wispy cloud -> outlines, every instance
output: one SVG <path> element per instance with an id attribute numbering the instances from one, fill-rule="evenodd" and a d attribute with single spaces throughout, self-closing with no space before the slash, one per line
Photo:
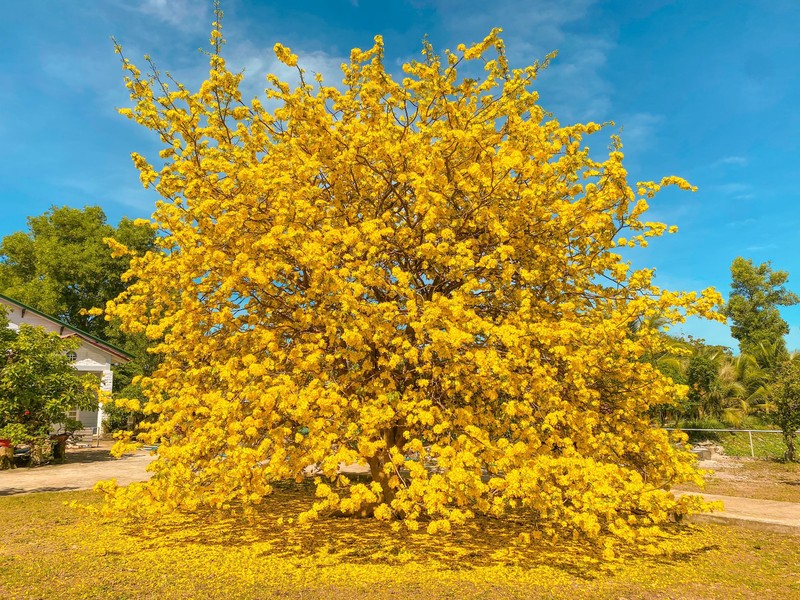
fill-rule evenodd
<path id="1" fill-rule="evenodd" d="M 763 244 L 759 245 L 759 244 L 747 246 L 745 250 L 752 252 L 759 252 L 768 250 L 772 250 L 778 248 L 778 245 L 774 243 Z"/>
<path id="2" fill-rule="evenodd" d="M 152 189 L 146 189 L 138 182 L 138 174 L 135 167 L 122 164 L 108 172 L 90 179 L 67 176 L 62 177 L 57 180 L 60 197 L 53 201 L 57 203 L 65 202 L 76 205 L 91 204 L 106 206 L 113 204 L 123 206 L 137 216 L 152 213 L 155 208 L 155 201 L 161 197 Z"/>
<path id="3" fill-rule="evenodd" d="M 543 106 L 552 111 L 565 121 L 589 120 L 600 121 L 607 119 L 611 103 L 611 87 L 602 74 L 608 55 L 615 45 L 610 32 L 601 27 L 591 33 L 570 30 L 571 26 L 587 17 L 595 2 L 591 0 L 565 0 L 558 2 L 547 0 L 495 0 L 490 10 L 482 3 L 457 0 L 421 0 L 418 4 L 435 8 L 449 37 L 446 42 L 453 45 L 479 41 L 493 28 L 501 26 L 511 66 L 525 66 L 557 49 L 559 54 L 554 66 L 541 74 L 539 84 Z"/>
<path id="4" fill-rule="evenodd" d="M 210 25 L 210 2 L 199 0 L 140 0 L 137 7 L 139 11 L 184 30 L 208 29 Z"/>
<path id="5" fill-rule="evenodd" d="M 634 148 L 638 153 L 652 144 L 659 125 L 663 120 L 663 116 L 646 112 L 630 114 L 614 121 L 621 127 L 621 138 L 624 145 L 629 149 Z"/>
<path id="6" fill-rule="evenodd" d="M 755 218 L 746 218 L 744 219 L 739 219 L 728 222 L 726 224 L 727 227 L 735 228 L 742 227 L 751 227 L 759 221 Z"/>
<path id="7" fill-rule="evenodd" d="M 591 36 L 571 36 L 569 44 L 559 49 L 559 55 L 552 68 L 542 74 L 542 87 L 541 91 L 545 108 L 550 108 L 569 121 L 604 121 L 610 118 L 612 87 L 602 74 L 607 62 L 607 56 L 614 46 L 609 40 Z"/>
<path id="8" fill-rule="evenodd" d="M 267 85 L 266 75 L 272 73 L 282 80 L 294 85 L 299 84 L 299 74 L 296 68 L 286 66 L 277 59 L 271 47 L 265 48 L 247 39 L 239 41 L 226 52 L 226 57 L 232 69 L 245 71 L 245 76 L 241 86 L 242 95 L 245 100 L 262 94 Z M 294 46 L 290 49 L 299 57 L 298 64 L 305 72 L 306 83 L 313 83 L 315 74 L 321 74 L 326 85 L 338 86 L 342 79 L 341 63 L 348 61 L 345 57 L 333 55 L 321 50 L 308 51 Z"/>
<path id="9" fill-rule="evenodd" d="M 756 196 L 754 188 L 751 184 L 736 182 L 729 183 L 710 186 L 709 190 L 732 198 L 738 200 L 750 200 L 755 198 Z"/>
<path id="10" fill-rule="evenodd" d="M 712 168 L 731 165 L 736 166 L 747 166 L 749 162 L 747 158 L 742 156 L 727 156 L 719 159 L 713 162 L 710 166 Z"/>

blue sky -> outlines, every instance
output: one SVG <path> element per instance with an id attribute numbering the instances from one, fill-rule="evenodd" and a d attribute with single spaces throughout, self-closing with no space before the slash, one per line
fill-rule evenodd
<path id="1" fill-rule="evenodd" d="M 540 78 L 541 104 L 563 122 L 613 120 L 620 127 L 632 182 L 679 174 L 700 188 L 696 194 L 667 191 L 651 202 L 651 218 L 680 226 L 679 234 L 660 239 L 634 258 L 634 265 L 656 267 L 659 286 L 675 289 L 701 289 L 711 285 L 728 295 L 730 262 L 740 255 L 790 272 L 790 287 L 800 291 L 800 254 L 797 250 L 800 210 L 796 176 L 800 162 L 800 5 L 796 0 L 746 1 L 655 0 L 594 2 L 590 0 L 399 1 L 337 0 L 284 3 L 246 0 L 224 0 L 226 55 L 231 66 L 246 69 L 245 89 L 253 95 L 263 88 L 265 73 L 279 69 L 271 49 L 277 41 L 291 47 L 307 70 L 321 72 L 332 82 L 351 47 L 369 47 L 375 33 L 385 36 L 387 62 L 398 71 L 403 61 L 417 57 L 425 33 L 437 49 L 481 40 L 492 27 L 502 27 L 512 66 L 523 66 L 557 48 L 560 56 Z M 26 216 L 40 214 L 53 205 L 101 205 L 113 223 L 123 216 L 149 217 L 156 195 L 142 188 L 129 156 L 132 151 L 150 154 L 159 147 L 152 134 L 115 113 L 128 103 L 119 62 L 109 37 L 114 36 L 137 65 L 146 53 L 183 83 L 198 85 L 208 65 L 198 49 L 207 45 L 212 0 L 5 0 L 0 31 L 0 236 L 26 228 Z M 681 330 L 714 343 L 736 346 L 724 325 L 695 321 Z M 800 348 L 800 306 L 782 310 L 790 325 L 789 348 Z M 607 147 L 607 136 L 598 133 L 589 143 L 598 150 Z"/>

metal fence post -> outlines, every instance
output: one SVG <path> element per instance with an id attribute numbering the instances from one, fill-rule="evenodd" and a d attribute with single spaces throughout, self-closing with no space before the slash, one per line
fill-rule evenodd
<path id="1" fill-rule="evenodd" d="M 753 440 L 752 435 L 752 431 L 748 431 L 750 447 L 751 451 L 751 457 L 755 459 Z"/>

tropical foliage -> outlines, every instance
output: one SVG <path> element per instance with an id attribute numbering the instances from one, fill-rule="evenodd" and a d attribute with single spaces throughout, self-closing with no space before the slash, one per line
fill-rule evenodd
<path id="1" fill-rule="evenodd" d="M 793 446 L 794 430 L 787 429 L 793 421 L 790 397 L 791 375 L 800 363 L 800 353 L 787 351 L 784 335 L 789 331 L 788 325 L 780 316 L 777 306 L 795 304 L 797 296 L 785 288 L 789 275 L 782 271 L 773 271 L 767 262 L 755 267 L 750 259 L 736 258 L 731 266 L 732 280 L 730 299 L 724 310 L 730 319 L 732 335 L 740 340 L 741 353 L 735 356 L 726 347 L 706 345 L 702 340 L 682 340 L 663 335 L 668 342 L 660 353 L 649 357 L 649 362 L 676 382 L 685 383 L 690 387 L 685 401 L 660 407 L 655 411 L 662 425 L 696 425 L 737 427 L 747 422 L 756 426 L 778 426 L 784 429 L 788 446 Z M 668 324 L 664 319 L 653 319 L 658 328 Z M 793 461 L 794 453 L 787 450 L 787 458 Z"/>
<path id="2" fill-rule="evenodd" d="M 731 335 L 739 341 L 741 352 L 756 353 L 765 344 L 778 344 L 784 347 L 783 336 L 789 333 L 789 327 L 780 315 L 778 307 L 795 305 L 800 301 L 800 297 L 784 287 L 789 274 L 783 271 L 773 271 L 769 262 L 757 266 L 749 259 L 737 257 L 731 265 L 732 284 L 730 297 L 725 309 L 725 313 L 731 321 Z"/>
<path id="3" fill-rule="evenodd" d="M 774 385 L 774 394 L 776 410 L 776 420 L 783 431 L 786 447 L 785 460 L 794 462 L 796 451 L 796 435 L 800 427 L 800 360 L 795 360 L 783 365 Z"/>

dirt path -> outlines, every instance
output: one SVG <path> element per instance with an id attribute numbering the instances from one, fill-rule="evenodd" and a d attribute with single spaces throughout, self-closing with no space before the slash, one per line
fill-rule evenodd
<path id="1" fill-rule="evenodd" d="M 701 469 L 710 471 L 706 477 L 706 486 L 702 489 L 689 485 L 680 485 L 680 490 L 686 492 L 700 492 L 716 495 L 800 503 L 800 464 L 745 458 L 738 458 L 716 455 L 712 459 L 701 461 L 699 465 Z"/>
<path id="2" fill-rule="evenodd" d="M 7 496 L 16 494 L 38 492 L 66 491 L 92 488 L 96 482 L 109 479 L 116 478 L 119 485 L 124 485 L 149 478 L 150 474 L 145 470 L 148 463 L 154 458 L 147 452 L 142 451 L 117 459 L 110 456 L 111 442 L 103 442 L 99 448 L 68 449 L 66 462 L 59 464 L 51 464 L 34 468 L 19 468 L 0 471 L 0 496 Z"/>
<path id="3" fill-rule="evenodd" d="M 701 494 L 707 499 L 713 501 L 722 501 L 724 505 L 724 510 L 720 512 L 693 516 L 692 520 L 696 522 L 709 522 L 727 524 L 737 524 L 760 530 L 800 535 L 800 503 L 707 494 Z"/>

